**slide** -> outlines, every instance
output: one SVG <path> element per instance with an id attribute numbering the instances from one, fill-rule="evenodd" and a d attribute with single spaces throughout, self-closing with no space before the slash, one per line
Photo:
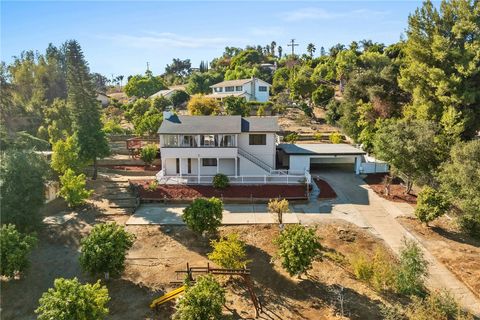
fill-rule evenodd
<path id="1" fill-rule="evenodd" d="M 162 304 L 175 298 L 186 290 L 186 286 L 182 286 L 152 301 L 151 305 L 150 306 L 151 308 L 155 308 L 157 306 Z"/>

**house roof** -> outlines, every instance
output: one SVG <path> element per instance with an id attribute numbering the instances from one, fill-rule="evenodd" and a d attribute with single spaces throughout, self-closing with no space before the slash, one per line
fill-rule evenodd
<path id="1" fill-rule="evenodd" d="M 328 156 L 345 155 L 349 155 L 353 156 L 358 155 L 362 155 L 366 154 L 364 151 L 352 146 L 348 144 L 279 144 L 278 147 L 283 150 L 286 154 L 291 155 L 324 155 Z"/>
<path id="2" fill-rule="evenodd" d="M 247 117 L 243 118 L 240 116 L 192 116 L 172 115 L 169 117 L 164 119 L 158 131 L 161 134 L 204 134 L 208 133 L 229 134 L 238 134 L 242 132 L 274 132 L 278 131 L 277 117 Z"/>
<path id="3" fill-rule="evenodd" d="M 246 79 L 230 80 L 229 80 L 218 83 L 211 86 L 209 87 L 212 88 L 218 87 L 235 86 L 241 86 L 252 81 L 253 79 L 251 78 Z M 258 78 L 254 78 L 263 84 L 267 86 L 271 86 L 270 84 Z"/>
<path id="4" fill-rule="evenodd" d="M 161 96 L 165 96 L 173 92 L 179 90 L 177 89 L 163 89 L 165 90 L 161 90 L 151 95 L 149 98 L 153 98 Z"/>

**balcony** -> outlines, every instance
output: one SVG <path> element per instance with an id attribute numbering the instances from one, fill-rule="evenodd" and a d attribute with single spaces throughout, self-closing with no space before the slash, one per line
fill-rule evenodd
<path id="1" fill-rule="evenodd" d="M 230 134 L 206 134 L 204 135 L 161 135 L 160 142 L 161 148 L 237 148 L 237 136 Z"/>

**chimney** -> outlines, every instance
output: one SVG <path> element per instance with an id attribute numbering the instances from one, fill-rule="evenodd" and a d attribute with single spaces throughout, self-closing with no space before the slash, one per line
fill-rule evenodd
<path id="1" fill-rule="evenodd" d="M 257 100 L 256 97 L 256 80 L 255 76 L 252 76 L 251 87 L 251 92 L 252 100 L 256 101 Z"/>

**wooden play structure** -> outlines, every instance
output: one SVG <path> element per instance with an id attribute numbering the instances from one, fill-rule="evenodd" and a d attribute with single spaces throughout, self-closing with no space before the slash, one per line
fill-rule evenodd
<path id="1" fill-rule="evenodd" d="M 245 268 L 241 269 L 211 268 L 209 264 L 205 267 L 195 267 L 191 266 L 187 263 L 186 269 L 175 271 L 176 275 L 176 280 L 170 282 L 175 285 L 182 285 L 182 286 L 152 301 L 150 307 L 154 308 L 177 297 L 185 291 L 186 287 L 184 284 L 184 280 L 186 276 L 190 282 L 195 282 L 197 276 L 206 274 L 219 275 L 241 276 L 246 286 L 255 309 L 256 317 L 258 317 L 262 310 L 261 305 L 254 291 L 254 287 L 250 275 L 250 269 Z"/>

